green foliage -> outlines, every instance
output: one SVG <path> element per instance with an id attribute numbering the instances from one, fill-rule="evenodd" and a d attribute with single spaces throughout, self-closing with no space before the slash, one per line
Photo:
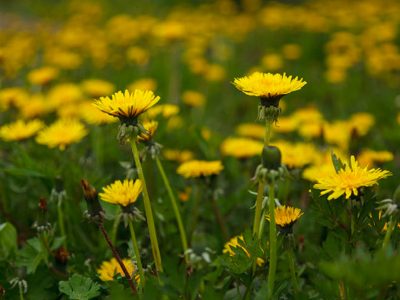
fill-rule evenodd
<path id="1" fill-rule="evenodd" d="M 70 277 L 68 281 L 59 281 L 59 290 L 73 300 L 88 300 L 96 297 L 100 295 L 100 285 L 95 282 L 91 279 L 78 274 L 75 274 Z"/>
<path id="2" fill-rule="evenodd" d="M 373 255 L 369 253 L 364 249 L 359 249 L 352 255 L 342 255 L 333 261 L 323 261 L 320 265 L 321 269 L 325 274 L 334 279 L 343 281 L 348 286 L 352 288 L 357 296 L 373 294 L 375 288 L 384 291 L 395 285 L 399 288 L 398 282 L 400 282 L 400 273 L 396 271 L 400 269 L 400 257 L 392 251 L 380 251 Z"/>
<path id="3" fill-rule="evenodd" d="M 0 224 L 0 260 L 4 260 L 6 259 L 17 250 L 17 232 L 15 228 L 11 223 L 7 222 Z"/>
<path id="4" fill-rule="evenodd" d="M 26 267 L 28 274 L 34 273 L 39 265 L 43 262 L 47 262 L 47 251 L 45 247 L 39 238 L 32 238 L 27 241 L 25 246 L 18 252 L 18 258 L 17 262 L 19 266 Z"/>

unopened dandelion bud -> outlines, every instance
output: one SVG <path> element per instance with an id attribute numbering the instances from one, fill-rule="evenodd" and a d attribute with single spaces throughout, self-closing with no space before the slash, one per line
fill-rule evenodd
<path id="1" fill-rule="evenodd" d="M 86 201 L 88 210 L 87 210 L 86 214 L 88 218 L 95 222 L 100 222 L 103 220 L 104 212 L 102 208 L 98 198 L 98 194 L 95 188 L 90 185 L 88 181 L 83 179 L 82 181 L 81 179 L 81 185 L 83 190 L 85 201 Z"/>
<path id="2" fill-rule="evenodd" d="M 269 170 L 278 170 L 281 165 L 281 151 L 275 146 L 264 146 L 261 154 L 262 162 L 263 167 Z"/>

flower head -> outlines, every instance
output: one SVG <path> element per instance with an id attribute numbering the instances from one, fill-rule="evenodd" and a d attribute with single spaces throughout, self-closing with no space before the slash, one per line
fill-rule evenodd
<path id="1" fill-rule="evenodd" d="M 179 167 L 178 166 L 177 173 L 185 177 L 186 178 L 193 178 L 197 177 L 206 176 L 216 175 L 220 173 L 223 169 L 223 165 L 222 165 L 221 161 L 206 161 L 196 160 L 192 160 L 182 163 Z"/>
<path id="2" fill-rule="evenodd" d="M 249 76 L 239 78 L 235 78 L 233 83 L 237 89 L 248 95 L 252 96 L 256 96 L 264 98 L 279 98 L 294 91 L 299 90 L 307 83 L 301 79 L 297 77 L 293 79 L 292 76 L 288 76 L 284 73 L 283 75 L 279 74 L 263 73 L 259 72 L 255 72 Z"/>
<path id="3" fill-rule="evenodd" d="M 135 202 L 142 191 L 143 185 L 142 187 L 142 182 L 138 179 L 134 181 L 125 179 L 122 183 L 120 180 L 118 180 L 111 184 L 103 188 L 103 192 L 99 194 L 100 198 L 104 201 L 114 204 L 118 204 L 125 207 Z"/>
<path id="4" fill-rule="evenodd" d="M 235 253 L 232 248 L 236 248 L 238 247 L 242 249 L 249 258 L 250 256 L 250 255 L 248 251 L 239 241 L 244 241 L 243 236 L 241 235 L 239 235 L 232 238 L 227 242 L 226 242 L 224 246 L 223 253 L 226 253 L 230 255 L 228 256 L 235 256 Z M 262 266 L 265 262 L 262 258 L 258 257 L 256 261 L 256 262 L 258 266 Z"/>
<path id="5" fill-rule="evenodd" d="M 154 121 L 147 121 L 143 123 L 143 126 L 146 131 L 147 132 L 142 132 L 138 135 L 137 139 L 141 142 L 146 142 L 150 141 L 153 137 L 156 131 L 158 126 L 158 122 Z"/>
<path id="6" fill-rule="evenodd" d="M 87 131 L 82 123 L 76 120 L 70 119 L 60 119 L 51 125 L 39 132 L 39 133 L 35 141 L 40 144 L 46 145 L 51 148 L 57 147 L 61 150 L 64 150 L 67 145 L 78 142 L 87 134 Z"/>
<path id="7" fill-rule="evenodd" d="M 52 67 L 43 67 L 31 71 L 28 75 L 28 80 L 33 84 L 40 85 L 44 85 L 48 83 L 54 79 L 58 76 L 58 70 Z"/>
<path id="8" fill-rule="evenodd" d="M 236 157 L 239 158 L 247 158 L 255 156 L 260 155 L 263 147 L 263 143 L 252 139 L 244 138 L 226 138 L 221 145 L 221 151 L 223 155 Z"/>
<path id="9" fill-rule="evenodd" d="M 122 121 L 131 121 L 135 122 L 137 117 L 141 114 L 146 111 L 153 106 L 159 101 L 160 97 L 154 95 L 153 91 L 135 90 L 132 94 L 127 89 L 123 94 L 121 91 L 114 93 L 111 97 L 101 97 L 100 99 L 95 101 L 94 105 L 102 111 L 112 116 L 118 117 Z"/>
<path id="10" fill-rule="evenodd" d="M 103 261 L 100 267 L 98 268 L 97 273 L 102 281 L 112 281 L 116 275 L 120 276 L 125 277 L 125 275 L 121 267 L 118 262 L 115 258 L 110 259 L 112 260 L 107 261 Z M 132 276 L 136 270 L 134 269 L 136 269 L 131 259 L 122 259 L 122 261 L 126 268 L 129 274 Z M 136 282 L 140 281 L 139 280 L 139 278 L 138 274 L 135 278 Z"/>
<path id="11" fill-rule="evenodd" d="M 44 123 L 37 119 L 30 121 L 26 122 L 22 120 L 17 121 L 0 127 L 0 138 L 6 141 L 17 141 L 26 139 L 31 137 L 37 133 L 41 129 L 44 127 Z"/>
<path id="12" fill-rule="evenodd" d="M 93 97 L 97 97 L 109 95 L 110 94 L 114 91 L 115 87 L 113 84 L 107 81 L 99 79 L 90 79 L 83 81 L 81 85 L 82 89 L 89 95 Z"/>
<path id="13" fill-rule="evenodd" d="M 276 207 L 274 212 L 276 225 L 280 226 L 282 228 L 290 228 L 303 214 L 302 210 L 301 209 L 288 206 L 283 205 L 285 206 L 280 206 Z M 266 214 L 265 218 L 270 221 L 270 216 Z"/>
<path id="14" fill-rule="evenodd" d="M 367 167 L 361 168 L 353 155 L 351 156 L 349 164 L 347 164 L 341 169 L 336 172 L 332 170 L 328 175 L 319 178 L 314 186 L 314 188 L 322 190 L 321 195 L 331 193 L 328 198 L 328 200 L 337 199 L 343 195 L 348 199 L 353 195 L 358 196 L 359 192 L 359 188 L 372 186 L 378 183 L 378 180 L 385 178 L 392 174 L 388 171 L 379 169 L 368 169 Z"/>

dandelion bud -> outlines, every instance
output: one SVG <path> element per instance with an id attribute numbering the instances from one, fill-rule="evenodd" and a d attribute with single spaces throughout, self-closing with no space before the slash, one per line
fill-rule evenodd
<path id="1" fill-rule="evenodd" d="M 264 146 L 262 152 L 261 156 L 262 158 L 262 163 L 263 167 L 269 170 L 278 170 L 281 165 L 281 152 L 278 147 L 272 146 Z"/>
<path id="2" fill-rule="evenodd" d="M 101 222 L 103 218 L 104 212 L 98 199 L 98 194 L 95 188 L 91 186 L 87 180 L 82 179 L 81 181 L 81 185 L 83 190 L 85 201 L 86 201 L 88 210 L 85 214 L 86 214 L 88 218 L 95 222 Z"/>

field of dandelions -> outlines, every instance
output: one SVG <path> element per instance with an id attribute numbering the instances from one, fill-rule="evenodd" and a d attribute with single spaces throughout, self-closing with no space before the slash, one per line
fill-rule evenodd
<path id="1" fill-rule="evenodd" d="M 399 170 L 400 162 L 400 2 L 395 0 L 334 1 L 264 1 L 260 0 L 166 1 L 15 0 L 0 2 L 0 299 L 39 300 L 66 299 L 150 299 L 244 299 L 400 299 L 400 206 Z"/>

